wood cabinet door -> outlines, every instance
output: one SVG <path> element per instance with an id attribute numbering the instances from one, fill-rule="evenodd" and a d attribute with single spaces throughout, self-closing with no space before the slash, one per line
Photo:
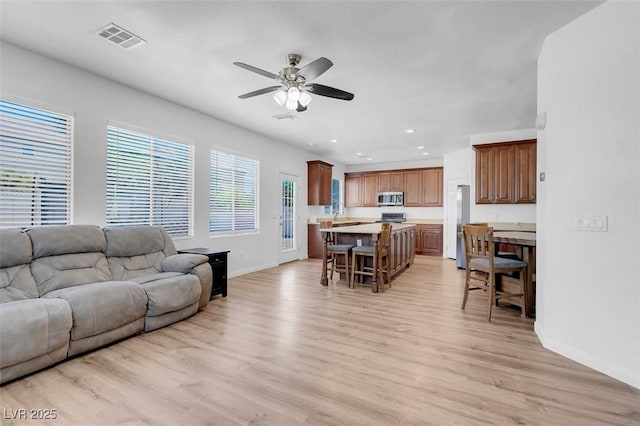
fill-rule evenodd
<path id="1" fill-rule="evenodd" d="M 404 205 L 407 207 L 417 207 L 421 206 L 423 197 L 422 196 L 422 171 L 419 169 L 415 170 L 406 170 L 404 173 Z"/>
<path id="2" fill-rule="evenodd" d="M 345 207 L 360 207 L 361 205 L 360 191 L 361 179 L 361 175 L 357 175 L 353 176 L 345 176 Z"/>
<path id="3" fill-rule="evenodd" d="M 372 207 L 377 206 L 378 180 L 378 174 L 376 173 L 362 175 L 361 190 L 361 196 L 362 206 L 368 207 Z"/>
<path id="4" fill-rule="evenodd" d="M 308 205 L 331 205 L 331 191 L 332 169 L 333 165 L 317 160 L 308 161 L 307 187 Z"/>
<path id="5" fill-rule="evenodd" d="M 490 170 L 493 164 L 492 157 L 494 153 L 493 149 L 489 147 L 485 148 L 480 147 L 476 149 L 476 186 L 475 190 L 476 194 L 476 204 L 489 204 L 493 202 L 493 176 Z"/>
<path id="6" fill-rule="evenodd" d="M 319 188 L 319 205 L 332 205 L 332 167 L 325 165 L 320 165 L 319 170 L 320 183 Z"/>
<path id="7" fill-rule="evenodd" d="M 439 207 L 443 206 L 443 168 L 434 168 L 430 169 L 422 170 L 422 183 L 423 189 L 422 193 L 423 197 L 422 202 L 422 206 L 429 207 Z"/>
<path id="8" fill-rule="evenodd" d="M 515 145 L 515 203 L 535 203 L 536 199 L 537 151 L 536 143 L 530 143 Z"/>
<path id="9" fill-rule="evenodd" d="M 416 252 L 423 255 L 442 256 L 443 252 L 443 238 L 442 225 L 418 225 L 417 230 Z"/>
<path id="10" fill-rule="evenodd" d="M 489 170 L 494 172 L 493 189 L 493 203 L 500 204 L 509 204 L 514 203 L 515 171 L 515 145 L 505 144 L 507 146 L 494 146 L 493 165 Z"/>
<path id="11" fill-rule="evenodd" d="M 378 175 L 378 187 L 380 192 L 391 191 L 391 172 L 379 172 Z"/>

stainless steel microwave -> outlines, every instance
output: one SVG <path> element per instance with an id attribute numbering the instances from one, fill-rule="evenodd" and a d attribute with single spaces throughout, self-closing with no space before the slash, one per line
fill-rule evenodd
<path id="1" fill-rule="evenodd" d="M 378 206 L 404 206 L 404 193 L 400 191 L 398 192 L 384 192 L 378 193 Z"/>

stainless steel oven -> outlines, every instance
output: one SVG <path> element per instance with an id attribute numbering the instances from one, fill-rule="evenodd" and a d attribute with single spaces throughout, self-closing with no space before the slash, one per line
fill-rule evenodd
<path id="1" fill-rule="evenodd" d="M 404 206 L 404 193 L 400 191 L 396 192 L 382 192 L 378 193 L 378 206 Z"/>

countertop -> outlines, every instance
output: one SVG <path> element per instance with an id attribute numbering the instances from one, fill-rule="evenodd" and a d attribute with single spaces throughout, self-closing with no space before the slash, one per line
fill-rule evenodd
<path id="1" fill-rule="evenodd" d="M 381 232 L 382 224 L 378 223 L 367 223 L 358 225 L 334 227 L 327 229 L 323 228 L 319 231 L 323 232 L 344 233 L 369 234 L 378 234 Z M 401 224 L 393 223 L 392 226 L 392 230 L 398 230 L 410 228 L 416 226 L 413 224 Z"/>
<path id="2" fill-rule="evenodd" d="M 322 220 L 332 220 L 334 226 L 338 225 L 339 226 L 361 224 L 374 223 L 381 218 L 377 217 L 375 218 L 355 217 L 339 217 L 335 220 L 331 217 L 318 217 L 315 223 L 318 223 Z M 408 224 L 442 224 L 444 220 L 439 219 L 413 218 L 409 218 L 403 223 Z"/>

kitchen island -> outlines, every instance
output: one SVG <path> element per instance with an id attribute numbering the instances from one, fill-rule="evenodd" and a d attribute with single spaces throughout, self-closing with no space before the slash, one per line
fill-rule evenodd
<path id="1" fill-rule="evenodd" d="M 415 230 L 416 226 L 412 224 L 398 224 L 394 223 L 392 226 L 389 253 L 389 260 L 390 278 L 413 264 L 415 256 L 416 238 Z M 327 240 L 332 233 L 335 244 L 355 244 L 360 240 L 363 245 L 369 245 L 374 247 L 374 252 L 377 252 L 378 240 L 381 230 L 381 223 L 371 223 L 350 226 L 346 226 L 327 228 L 321 228 L 320 231 L 325 237 L 323 240 L 323 258 L 326 258 L 328 243 L 333 243 Z M 328 286 L 327 269 L 327 263 L 323 262 L 321 281 L 321 285 Z M 379 284 L 377 278 L 377 273 L 372 278 L 372 292 L 378 292 L 379 288 Z M 377 257 L 372 257 L 374 271 L 377 267 Z M 348 280 L 350 277 L 344 277 Z"/>

